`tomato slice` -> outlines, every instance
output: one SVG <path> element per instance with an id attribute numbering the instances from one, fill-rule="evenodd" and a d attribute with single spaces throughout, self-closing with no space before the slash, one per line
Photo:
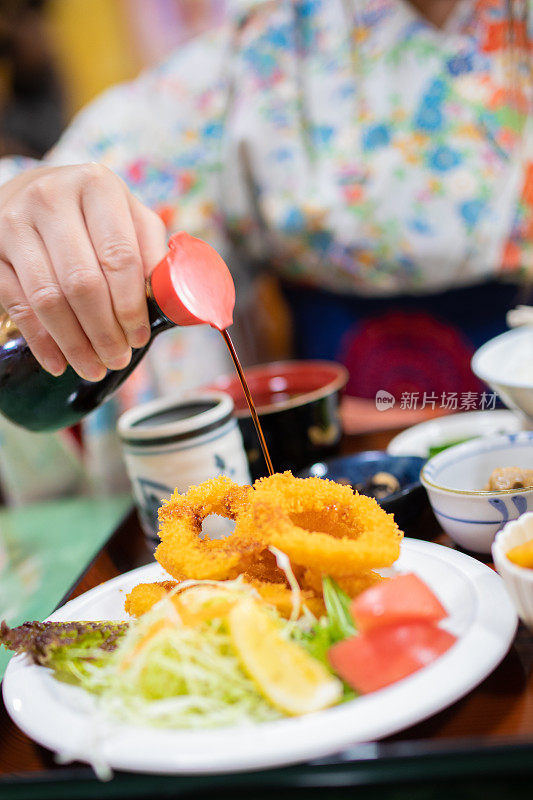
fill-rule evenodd
<path id="1" fill-rule="evenodd" d="M 407 573 L 384 581 L 364 591 L 352 602 L 350 609 L 358 628 L 362 633 L 375 627 L 419 620 L 424 620 L 430 622 L 437 622 L 447 617 L 447 612 L 436 596 L 420 578 L 413 573 Z"/>
<path id="2" fill-rule="evenodd" d="M 404 678 L 432 662 L 449 649 L 457 638 L 431 622 L 418 621 L 398 625 L 374 628 L 366 632 L 337 643 L 329 650 L 328 657 L 335 672 L 347 683 L 359 692 L 366 693 L 380 689 Z"/>

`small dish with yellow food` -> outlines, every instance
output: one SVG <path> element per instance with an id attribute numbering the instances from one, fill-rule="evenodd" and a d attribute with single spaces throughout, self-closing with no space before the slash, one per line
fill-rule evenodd
<path id="1" fill-rule="evenodd" d="M 512 521 L 508 522 L 496 536 L 492 547 L 492 551 L 495 567 L 503 580 L 520 617 L 527 626 L 533 630 L 533 513 L 529 512 Z"/>

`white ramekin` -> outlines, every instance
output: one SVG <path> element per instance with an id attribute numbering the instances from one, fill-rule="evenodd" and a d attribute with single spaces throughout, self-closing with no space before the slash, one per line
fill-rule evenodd
<path id="1" fill-rule="evenodd" d="M 519 566 L 510 561 L 505 554 L 514 547 L 533 539 L 533 513 L 526 513 L 517 519 L 507 523 L 496 536 L 492 548 L 492 552 L 494 563 L 498 572 L 502 578 L 521 618 L 528 627 L 533 630 L 533 569 Z"/>

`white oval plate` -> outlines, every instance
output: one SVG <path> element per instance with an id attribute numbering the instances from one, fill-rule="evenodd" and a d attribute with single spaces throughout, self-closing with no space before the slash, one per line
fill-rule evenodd
<path id="1" fill-rule="evenodd" d="M 522 430 L 522 423 L 518 415 L 512 411 L 503 409 L 474 411 L 447 415 L 412 426 L 396 436 L 388 443 L 387 452 L 392 455 L 414 455 L 427 458 L 429 448 L 469 437 L 475 437 L 500 433 L 514 433 Z"/>
<path id="2" fill-rule="evenodd" d="M 493 570 L 470 557 L 446 547 L 412 539 L 404 539 L 397 569 L 418 573 L 436 593 L 450 613 L 445 625 L 459 640 L 434 663 L 389 687 L 319 713 L 260 724 L 203 731 L 162 730 L 108 722 L 96 709 L 92 698 L 79 688 L 56 682 L 47 669 L 31 664 L 26 656 L 13 657 L 2 682 L 5 706 L 16 724 L 34 740 L 66 757 L 136 772 L 186 774 L 202 774 L 242 771 L 287 765 L 338 752 L 347 746 L 387 736 L 429 717 L 463 696 L 491 672 L 506 654 L 515 633 L 517 617 L 500 578 Z M 159 580 L 167 576 L 156 563 L 112 579 L 71 601 L 49 617 L 54 620 L 124 619 L 124 594 L 139 582 Z"/>

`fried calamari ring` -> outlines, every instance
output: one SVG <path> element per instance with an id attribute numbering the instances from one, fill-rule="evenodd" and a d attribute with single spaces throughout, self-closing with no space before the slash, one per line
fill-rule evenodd
<path id="1" fill-rule="evenodd" d="M 319 515 L 320 530 L 336 537 L 355 538 L 365 530 L 358 504 L 353 500 L 364 496 L 355 495 L 351 487 L 328 480 L 312 477 L 304 479 L 296 478 L 289 471 L 256 480 L 253 486 L 253 491 L 250 496 L 249 511 L 256 502 L 269 503 L 274 508 L 285 515 L 290 514 L 294 524 L 312 531 Z M 254 527 L 252 518 L 246 512 L 241 518 L 243 524 L 239 526 L 239 532 L 253 539 L 263 535 L 263 530 L 259 533 Z M 241 528 L 247 528 L 245 533 Z"/>
<path id="2" fill-rule="evenodd" d="M 338 576 L 335 579 L 336 583 L 352 598 L 356 596 L 366 589 L 386 579 L 372 570 L 363 570 L 350 576 Z M 299 584 L 303 590 L 311 590 L 318 595 L 322 595 L 322 584 L 323 574 L 306 568 L 299 580 Z"/>
<path id="3" fill-rule="evenodd" d="M 256 541 L 242 539 L 235 533 L 224 539 L 201 538 L 203 521 L 212 513 L 238 522 L 239 517 L 247 508 L 252 490 L 251 486 L 240 486 L 223 475 L 192 487 L 184 495 L 175 491 L 170 499 L 159 510 L 161 544 L 156 549 L 155 558 L 171 576 L 179 580 L 186 578 L 221 580 L 234 578 L 246 571 L 254 556 L 265 547 Z"/>
<path id="4" fill-rule="evenodd" d="M 155 555 L 160 564 L 177 580 L 230 580 L 240 575 L 282 613 L 289 615 L 292 608 L 292 597 L 287 577 L 269 548 L 273 546 L 287 555 L 302 592 L 302 600 L 315 615 L 323 612 L 322 575 L 331 575 L 352 598 L 382 578 L 372 569 L 388 566 L 397 559 L 402 535 L 394 521 L 373 499 L 353 492 L 351 487 L 316 478 L 296 479 L 289 472 L 256 481 L 254 487 L 237 485 L 227 477 L 220 477 L 190 488 L 186 494 L 175 493 L 160 510 L 160 543 Z M 236 521 L 235 532 L 225 539 L 202 538 L 202 522 L 213 513 Z M 165 583 L 131 593 L 127 601 L 133 613 L 145 608 L 165 595 Z"/>
<path id="5" fill-rule="evenodd" d="M 242 538 L 259 539 L 266 545 L 273 546 L 286 553 L 292 563 L 335 578 L 352 576 L 364 570 L 390 566 L 399 556 L 402 535 L 392 516 L 384 511 L 373 498 L 354 493 L 351 487 L 318 478 L 297 479 L 287 472 L 256 481 L 247 511 L 240 515 L 236 527 Z"/>
<path id="6" fill-rule="evenodd" d="M 125 609 L 127 613 L 133 616 L 138 617 L 150 610 L 155 604 L 168 596 L 169 592 L 178 585 L 176 581 L 160 581 L 162 582 L 140 584 L 134 587 L 126 597 L 125 604 Z"/>
<path id="7" fill-rule="evenodd" d="M 371 531 L 361 534 L 356 540 L 346 537 L 338 538 L 333 535 L 315 530 L 310 531 L 295 525 L 288 515 L 280 518 L 280 514 L 270 505 L 265 503 L 256 503 L 254 509 L 254 521 L 258 529 L 268 531 L 268 539 L 269 543 L 286 553 L 292 563 L 306 566 L 336 578 L 349 576 L 362 570 L 389 566 L 399 555 L 399 539 L 376 540 L 375 534 Z"/>
<path id="8" fill-rule="evenodd" d="M 221 582 L 188 584 L 169 581 L 164 581 L 151 584 L 138 584 L 127 596 L 125 606 L 127 612 L 134 616 L 140 616 L 147 612 L 159 601 L 168 598 L 178 613 L 183 624 L 195 626 L 208 621 L 216 617 L 224 617 L 239 600 L 239 593 L 232 584 L 229 588 Z M 252 591 L 252 587 L 242 584 L 241 597 Z"/>
<path id="9" fill-rule="evenodd" d="M 256 552 L 243 574 L 245 579 L 249 581 L 259 581 L 263 583 L 281 584 L 288 587 L 289 585 L 286 573 L 278 566 L 276 556 L 267 548 Z"/>
<path id="10" fill-rule="evenodd" d="M 293 608 L 293 596 L 290 588 L 280 583 L 265 582 L 257 580 L 251 580 L 250 582 L 264 601 L 269 605 L 274 606 L 283 617 L 290 618 Z M 300 595 L 301 605 L 306 607 L 314 616 L 319 617 L 325 613 L 325 607 L 321 592 L 318 596 L 311 590 L 301 590 Z"/>
<path id="11" fill-rule="evenodd" d="M 148 584 L 140 584 L 134 587 L 126 597 L 125 606 L 126 613 L 138 617 L 149 611 L 158 602 L 169 596 L 170 592 L 179 586 L 179 582 L 167 581 Z M 243 589 L 247 585 L 256 592 L 263 599 L 265 603 L 276 608 L 281 615 L 289 618 L 293 608 L 293 600 L 290 588 L 279 583 L 271 583 L 266 581 L 252 580 L 243 585 Z M 310 590 L 303 590 L 301 594 L 301 602 L 317 617 L 325 612 L 325 608 L 322 598 L 317 596 Z M 175 592 L 169 598 L 180 615 L 185 615 L 185 622 L 187 622 L 187 608 L 183 606 L 182 597 L 179 593 Z"/>

